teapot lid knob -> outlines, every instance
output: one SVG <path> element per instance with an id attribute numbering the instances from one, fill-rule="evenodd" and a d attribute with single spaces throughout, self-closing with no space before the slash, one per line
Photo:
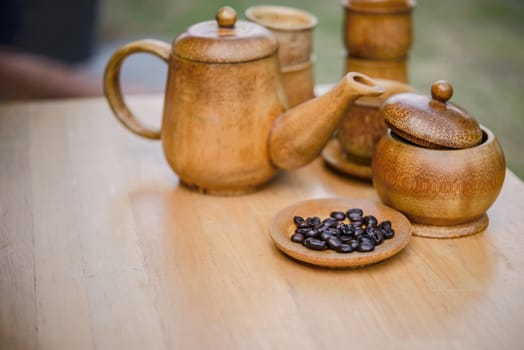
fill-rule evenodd
<path id="1" fill-rule="evenodd" d="M 218 10 L 215 17 L 219 27 L 226 28 L 232 28 L 234 27 L 237 20 L 237 14 L 235 10 L 231 7 L 229 6 L 224 6 Z"/>
<path id="2" fill-rule="evenodd" d="M 440 102 L 445 103 L 452 97 L 453 93 L 453 89 L 451 85 L 451 84 L 444 80 L 438 80 L 433 83 L 431 89 L 431 93 L 433 100 L 436 100 Z"/>

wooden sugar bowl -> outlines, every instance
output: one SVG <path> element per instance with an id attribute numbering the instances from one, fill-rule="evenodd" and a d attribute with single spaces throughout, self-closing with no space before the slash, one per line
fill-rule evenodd
<path id="1" fill-rule="evenodd" d="M 452 238 L 470 235 L 484 230 L 488 224 L 486 212 L 495 201 L 502 187 L 506 168 L 504 155 L 501 147 L 492 132 L 480 124 L 464 110 L 448 101 L 453 91 L 451 85 L 443 81 L 438 81 L 432 85 L 432 98 L 420 94 L 410 93 L 397 94 L 384 102 L 381 111 L 389 128 L 388 133 L 379 141 L 372 159 L 372 176 L 373 184 L 379 196 L 384 203 L 402 212 L 412 221 L 414 235 L 438 238 Z"/>

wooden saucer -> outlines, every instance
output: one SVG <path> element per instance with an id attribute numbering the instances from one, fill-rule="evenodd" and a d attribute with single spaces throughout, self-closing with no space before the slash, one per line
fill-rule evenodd
<path id="1" fill-rule="evenodd" d="M 413 235 L 421 237 L 446 239 L 447 238 L 460 238 L 478 233 L 486 229 L 489 223 L 489 219 L 486 213 L 475 220 L 465 224 L 449 226 L 442 226 L 426 225 L 413 223 L 412 225 Z"/>
<path id="2" fill-rule="evenodd" d="M 367 200 L 346 197 L 344 198 L 331 198 L 307 200 L 299 202 L 281 210 L 274 218 L 270 228 L 270 235 L 277 247 L 286 254 L 298 260 L 314 265 L 334 268 L 361 267 L 384 260 L 400 252 L 408 243 L 411 236 L 411 225 L 407 218 L 399 212 L 380 203 Z M 318 251 L 311 250 L 298 243 L 292 242 L 290 238 L 296 229 L 292 218 L 297 215 L 305 218 L 315 216 L 322 218 L 328 217 L 333 210 L 344 211 L 351 208 L 359 208 L 363 210 L 365 215 L 373 215 L 380 221 L 390 220 L 395 231 L 395 236 L 379 245 L 373 251 L 364 253 L 354 252 L 346 254 L 338 253 L 332 250 Z"/>
<path id="3" fill-rule="evenodd" d="M 338 140 L 332 138 L 328 143 L 323 150 L 321 154 L 323 158 L 328 165 L 341 172 L 345 174 L 357 177 L 361 179 L 371 180 L 371 166 L 357 163 L 348 158 L 345 153 L 342 149 Z"/>

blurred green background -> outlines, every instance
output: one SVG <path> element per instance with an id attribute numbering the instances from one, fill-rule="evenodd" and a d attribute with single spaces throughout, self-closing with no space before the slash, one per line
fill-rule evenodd
<path id="1" fill-rule="evenodd" d="M 417 90 L 427 93 L 433 80 L 446 79 L 455 87 L 452 101 L 466 109 L 497 135 L 503 147 L 508 165 L 520 178 L 524 178 L 524 1 L 520 0 L 419 0 L 413 13 L 414 29 L 414 42 L 410 55 L 409 67 L 410 83 Z M 344 67 L 342 36 L 343 9 L 339 0 L 289 0 L 261 2 L 235 0 L 210 2 L 199 0 L 188 1 L 166 0 L 105 0 L 100 2 L 99 23 L 99 47 L 108 53 L 100 59 L 104 62 L 109 54 L 121 44 L 134 39 L 149 37 L 170 41 L 193 23 L 213 19 L 217 9 L 224 5 L 234 6 L 242 19 L 244 10 L 252 5 L 273 4 L 297 7 L 313 13 L 320 19 L 314 37 L 316 59 L 315 70 L 317 83 L 333 83 L 341 77 Z M 163 63 L 150 57 L 145 57 L 138 60 L 133 68 L 124 68 L 124 75 L 129 75 L 138 81 L 150 84 L 152 90 L 161 91 L 165 82 L 165 67 Z"/>

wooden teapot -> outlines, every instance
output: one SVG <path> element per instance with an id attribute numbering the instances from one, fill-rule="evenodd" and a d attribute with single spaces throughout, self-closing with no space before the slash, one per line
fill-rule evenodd
<path id="1" fill-rule="evenodd" d="M 143 40 L 130 43 L 117 50 L 107 64 L 104 79 L 104 91 L 109 104 L 117 118 L 132 132 L 149 139 L 161 139 L 166 159 L 183 184 L 205 193 L 236 194 L 252 191 L 270 180 L 278 169 L 292 169 L 305 165 L 316 157 L 328 141 L 353 100 L 364 95 L 380 95 L 384 90 L 367 76 L 357 73 L 349 73 L 328 93 L 288 110 L 280 73 L 277 41 L 272 33 L 258 24 L 246 21 L 237 21 L 236 11 L 229 7 L 223 7 L 216 13 L 216 21 L 201 22 L 190 27 L 173 41 L 172 45 L 156 40 Z M 119 82 L 121 66 L 125 58 L 138 51 L 154 54 L 169 64 L 161 130 L 151 130 L 141 125 L 125 104 Z"/>

